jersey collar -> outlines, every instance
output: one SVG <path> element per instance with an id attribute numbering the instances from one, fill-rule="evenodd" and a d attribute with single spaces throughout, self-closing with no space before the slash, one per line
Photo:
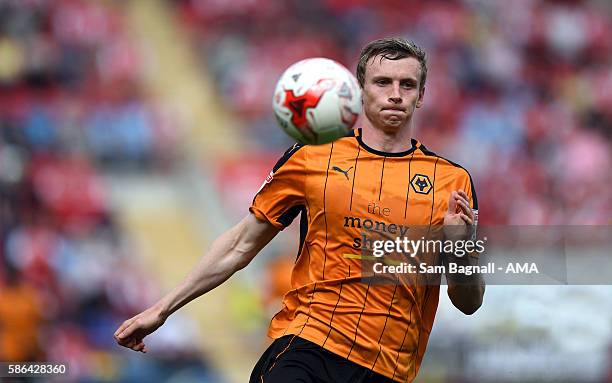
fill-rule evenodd
<path id="1" fill-rule="evenodd" d="M 362 128 L 358 128 L 354 130 L 354 134 L 360 146 L 367 151 L 373 154 L 381 156 L 390 157 L 401 157 L 406 156 L 414 152 L 421 144 L 415 139 L 411 137 L 411 143 L 412 147 L 406 151 L 393 153 L 391 152 L 386 152 L 374 149 L 369 146 L 363 142 L 362 137 Z"/>

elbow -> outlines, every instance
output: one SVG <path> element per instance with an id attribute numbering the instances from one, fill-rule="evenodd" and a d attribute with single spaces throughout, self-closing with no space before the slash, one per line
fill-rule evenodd
<path id="1" fill-rule="evenodd" d="M 455 305 L 460 311 L 466 315 L 471 315 L 475 313 L 482 305 L 482 299 L 473 302 L 463 303 L 459 305 L 455 304 Z"/>
<path id="2" fill-rule="evenodd" d="M 240 242 L 234 242 L 229 250 L 228 257 L 228 261 L 231 265 L 230 268 L 235 272 L 239 270 L 244 269 L 253 259 L 258 253 L 258 249 L 250 243 Z"/>
<path id="3" fill-rule="evenodd" d="M 460 289 L 455 289 L 449 290 L 449 297 L 454 306 L 466 315 L 471 315 L 475 313 L 482 306 L 484 293 L 484 286 L 479 286 L 479 288 L 475 290 L 471 289 L 470 291 L 460 291 Z"/>

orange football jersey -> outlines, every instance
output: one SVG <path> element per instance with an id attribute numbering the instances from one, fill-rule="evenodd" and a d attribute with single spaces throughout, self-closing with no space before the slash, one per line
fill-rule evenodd
<path id="1" fill-rule="evenodd" d="M 258 219 L 267 221 L 281 229 L 288 225 L 300 214 L 301 235 L 298 255 L 291 277 L 292 289 L 284 297 L 282 310 L 272 318 L 268 334 L 274 338 L 293 334 L 318 344 L 330 351 L 396 381 L 413 381 L 423 357 L 438 305 L 439 279 L 433 284 L 391 283 L 385 284 L 373 283 L 362 276 L 362 262 L 358 256 L 366 241 L 363 231 L 383 231 L 393 236 L 403 236 L 410 227 L 442 225 L 451 191 L 464 189 L 471 200 L 472 208 L 477 211 L 477 201 L 470 176 L 465 169 L 435 154 L 413 139 L 411 149 L 400 153 L 385 153 L 369 147 L 361 140 L 361 130 L 355 130 L 352 135 L 324 145 L 293 145 L 278 162 L 255 197 L 250 210 Z"/>

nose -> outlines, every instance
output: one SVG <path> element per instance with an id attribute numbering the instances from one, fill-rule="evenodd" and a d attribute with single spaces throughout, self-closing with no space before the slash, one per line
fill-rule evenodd
<path id="1" fill-rule="evenodd" d="M 400 104 L 402 103 L 402 99 L 400 91 L 400 87 L 399 82 L 394 82 L 391 88 L 391 93 L 389 96 L 389 101 L 396 104 Z"/>

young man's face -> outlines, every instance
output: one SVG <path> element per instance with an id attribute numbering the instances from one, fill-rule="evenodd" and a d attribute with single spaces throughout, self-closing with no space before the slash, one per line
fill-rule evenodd
<path id="1" fill-rule="evenodd" d="M 366 116 L 373 126 L 389 133 L 393 133 L 404 127 L 411 119 L 415 109 L 421 107 L 423 103 L 424 88 L 420 87 L 421 66 L 416 58 L 411 57 L 395 60 L 390 60 L 376 56 L 368 62 L 366 66 L 363 90 L 363 108 Z"/>

